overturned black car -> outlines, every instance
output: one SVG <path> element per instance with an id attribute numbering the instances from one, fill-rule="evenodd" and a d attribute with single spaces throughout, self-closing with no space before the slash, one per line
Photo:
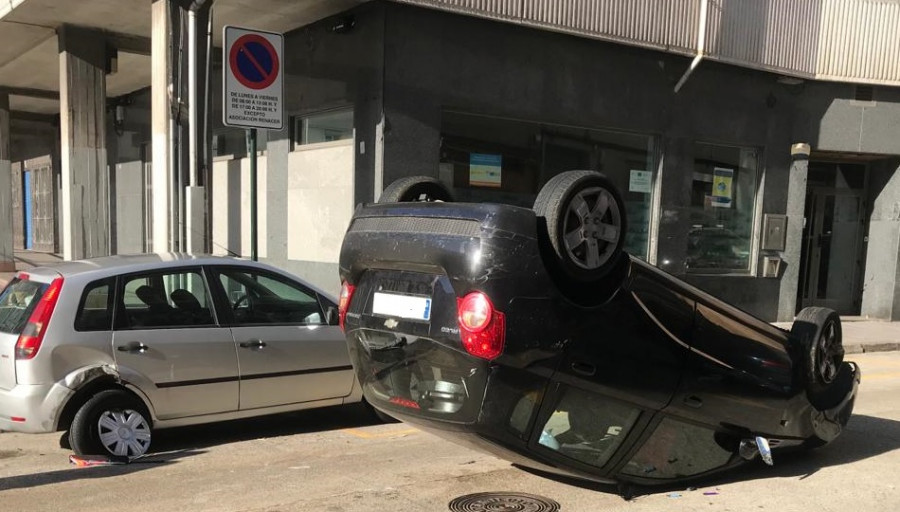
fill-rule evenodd
<path id="1" fill-rule="evenodd" d="M 773 452 L 789 448 L 816 448 L 837 438 L 851 415 L 860 377 L 858 366 L 843 360 L 840 319 L 831 309 L 807 308 L 798 315 L 790 332 L 774 327 L 629 255 L 621 249 L 627 225 L 621 195 L 603 175 L 589 171 L 571 171 L 555 176 L 542 188 L 532 209 L 496 204 L 453 203 L 444 185 L 430 178 L 407 178 L 390 185 L 378 203 L 359 206 L 345 236 L 339 261 L 342 281 L 340 315 L 354 366 L 368 402 L 382 412 L 445 437 L 535 469 L 607 483 L 658 484 L 700 478 L 760 457 L 771 465 Z"/>

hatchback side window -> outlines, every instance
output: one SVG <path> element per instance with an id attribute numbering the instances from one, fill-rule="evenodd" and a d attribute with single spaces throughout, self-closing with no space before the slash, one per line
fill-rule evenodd
<path id="1" fill-rule="evenodd" d="M 675 420 L 671 418 L 665 418 L 659 425 L 651 436 L 621 471 L 623 474 L 652 479 L 668 479 L 689 477 L 719 468 L 728 464 L 737 450 L 738 440 L 717 433 L 712 429 Z"/>
<path id="2" fill-rule="evenodd" d="M 112 291 L 115 279 L 105 279 L 90 283 L 84 288 L 76 315 L 74 327 L 76 331 L 102 331 L 111 330 L 112 325 L 112 310 L 113 298 Z"/>
<path id="3" fill-rule="evenodd" d="M 117 324 L 128 329 L 209 326 L 216 325 L 205 280 L 200 272 L 192 270 L 176 272 L 127 276 L 124 281 L 122 303 L 123 315 Z"/>
<path id="4" fill-rule="evenodd" d="M 321 307 L 315 292 L 278 275 L 262 272 L 233 269 L 222 270 L 219 277 L 233 312 L 235 325 L 281 324 L 320 325 L 325 323 Z"/>
<path id="5" fill-rule="evenodd" d="M 26 279 L 14 278 L 5 289 L 0 292 L 0 332 L 17 335 L 21 333 L 26 324 L 28 319 L 48 287 L 48 285 L 35 281 Z"/>
<path id="6" fill-rule="evenodd" d="M 625 404 L 575 388 L 565 388 L 564 394 L 542 430 L 538 443 L 565 456 L 595 467 L 603 467 L 623 442 L 640 415 L 640 410 Z"/>

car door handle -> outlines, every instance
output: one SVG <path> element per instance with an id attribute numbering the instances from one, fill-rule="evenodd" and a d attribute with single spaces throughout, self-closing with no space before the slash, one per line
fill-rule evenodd
<path id="1" fill-rule="evenodd" d="M 245 348 L 260 349 L 266 347 L 267 344 L 261 340 L 251 340 L 243 342 L 239 343 L 240 348 Z"/>
<path id="2" fill-rule="evenodd" d="M 117 350 L 122 352 L 137 353 L 143 353 L 149 350 L 149 347 L 141 342 L 133 341 L 118 347 Z"/>
<path id="3" fill-rule="evenodd" d="M 572 371 L 578 374 L 583 376 L 590 377 L 594 376 L 596 372 L 596 367 L 592 364 L 581 362 L 572 362 L 571 367 Z"/>
<path id="4" fill-rule="evenodd" d="M 701 408 L 703 404 L 703 400 L 701 398 L 694 395 L 684 397 L 683 401 L 686 406 L 693 408 Z"/>

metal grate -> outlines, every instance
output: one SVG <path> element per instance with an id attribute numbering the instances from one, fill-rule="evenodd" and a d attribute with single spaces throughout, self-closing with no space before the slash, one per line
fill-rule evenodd
<path id="1" fill-rule="evenodd" d="M 874 101 L 874 87 L 866 85 L 856 85 L 855 90 L 854 99 L 858 101 L 869 102 Z"/>
<path id="2" fill-rule="evenodd" d="M 523 493 L 495 492 L 487 492 L 466 495 L 456 498 L 449 503 L 449 509 L 453 512 L 559 512 L 560 504 L 553 500 L 535 495 Z"/>
<path id="3" fill-rule="evenodd" d="M 478 237 L 481 233 L 481 226 L 479 222 L 470 220 L 457 219 L 392 216 L 390 217 L 362 217 L 354 220 L 349 231 L 356 232 L 383 232 L 449 235 L 472 237 Z"/>

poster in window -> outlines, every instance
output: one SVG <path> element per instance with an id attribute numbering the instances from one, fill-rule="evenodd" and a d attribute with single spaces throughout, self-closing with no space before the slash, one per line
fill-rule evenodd
<path id="1" fill-rule="evenodd" d="M 470 169 L 469 184 L 473 186 L 478 186 L 500 188 L 501 184 L 502 155 L 496 154 L 486 154 L 472 153 L 470 156 Z"/>
<path id="2" fill-rule="evenodd" d="M 651 193 L 652 189 L 652 173 L 648 171 L 631 169 L 630 171 L 629 188 L 629 192 L 646 193 Z"/>
<path id="3" fill-rule="evenodd" d="M 711 201 L 711 206 L 716 207 L 730 208 L 732 204 L 733 180 L 734 169 L 714 167 Z"/>

